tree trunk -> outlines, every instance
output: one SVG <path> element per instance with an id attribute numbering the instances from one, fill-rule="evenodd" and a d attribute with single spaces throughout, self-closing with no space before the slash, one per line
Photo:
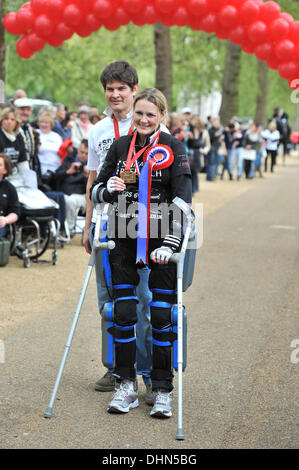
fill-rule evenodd
<path id="1" fill-rule="evenodd" d="M 232 43 L 228 39 L 226 47 L 226 58 L 222 86 L 222 102 L 220 112 L 220 118 L 223 125 L 227 125 L 230 119 L 238 113 L 239 82 L 240 73 L 241 53 L 242 51 L 240 46 Z"/>
<path id="2" fill-rule="evenodd" d="M 2 20 L 3 20 L 4 16 L 4 6 L 5 0 L 0 0 L 0 103 L 4 103 L 5 101 L 5 47 L 4 28 Z"/>
<path id="3" fill-rule="evenodd" d="M 268 90 L 269 86 L 268 85 L 268 67 L 266 63 L 257 59 L 258 75 L 258 82 L 257 103 L 255 121 L 257 124 L 264 125 L 266 124 L 267 116 L 267 112 Z"/>
<path id="4" fill-rule="evenodd" d="M 173 82 L 172 69 L 172 55 L 171 46 L 170 29 L 162 24 L 163 23 L 159 22 L 155 24 L 154 33 L 155 52 L 156 70 L 156 88 L 163 92 L 167 100 L 168 104 L 168 109 L 170 113 L 172 110 L 172 86 Z"/>

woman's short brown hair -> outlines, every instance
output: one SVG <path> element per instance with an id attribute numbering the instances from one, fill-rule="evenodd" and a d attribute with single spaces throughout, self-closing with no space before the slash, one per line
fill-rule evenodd
<path id="1" fill-rule="evenodd" d="M 0 153 L 0 158 L 3 158 L 4 162 L 4 165 L 7 172 L 5 176 L 10 176 L 12 173 L 13 169 L 13 165 L 11 159 L 8 155 L 4 153 Z"/>

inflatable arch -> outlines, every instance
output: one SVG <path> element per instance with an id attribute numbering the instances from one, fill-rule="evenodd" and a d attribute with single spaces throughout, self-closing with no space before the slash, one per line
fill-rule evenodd
<path id="1" fill-rule="evenodd" d="M 215 34 L 221 39 L 228 39 L 234 43 L 239 44 L 246 53 L 255 55 L 261 60 L 266 61 L 269 68 L 277 70 L 280 76 L 288 81 L 291 88 L 294 80 L 299 78 L 299 21 L 295 21 L 290 14 L 281 12 L 279 5 L 275 1 L 251 0 L 63 0 L 32 0 L 23 5 L 17 12 L 8 13 L 3 20 L 5 29 L 12 34 L 21 35 L 17 42 L 16 49 L 19 56 L 28 59 L 47 44 L 57 48 L 75 33 L 84 38 L 103 27 L 109 30 L 115 30 L 131 21 L 136 25 L 153 24 L 160 20 L 166 26 L 183 26 L 188 25 L 193 29 Z"/>

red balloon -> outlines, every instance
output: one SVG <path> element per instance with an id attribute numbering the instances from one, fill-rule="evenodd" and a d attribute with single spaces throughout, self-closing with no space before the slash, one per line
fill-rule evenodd
<path id="1" fill-rule="evenodd" d="M 292 58 L 295 48 L 294 43 L 286 39 L 284 39 L 277 44 L 275 48 L 275 53 L 278 59 L 280 59 L 286 61 Z"/>
<path id="2" fill-rule="evenodd" d="M 147 24 L 155 24 L 159 19 L 159 17 L 155 9 L 152 5 L 147 5 L 145 9 L 144 14 L 147 20 Z"/>
<path id="3" fill-rule="evenodd" d="M 201 17 L 195 16 L 193 17 L 191 17 L 189 23 L 190 28 L 194 30 L 199 31 L 201 30 Z"/>
<path id="4" fill-rule="evenodd" d="M 268 59 L 271 53 L 272 49 L 272 44 L 268 42 L 264 42 L 263 44 L 259 44 L 254 50 L 254 52 L 257 58 L 264 61 Z"/>
<path id="5" fill-rule="evenodd" d="M 56 25 L 54 30 L 53 35 L 54 36 L 62 40 L 66 40 L 71 38 L 74 32 L 72 29 L 63 22 L 61 22 Z"/>
<path id="6" fill-rule="evenodd" d="M 22 29 L 23 29 L 18 23 L 16 17 L 16 13 L 14 12 L 12 12 L 5 15 L 3 20 L 3 24 L 5 28 L 9 33 L 19 35 L 17 34 L 22 34 Z"/>
<path id="7" fill-rule="evenodd" d="M 65 40 L 62 40 L 56 37 L 52 37 L 47 40 L 48 44 L 49 44 L 54 47 L 58 47 L 62 45 L 64 41 Z"/>
<path id="8" fill-rule="evenodd" d="M 266 24 L 260 21 L 256 21 L 249 26 L 247 33 L 250 40 L 254 43 L 260 43 L 266 40 L 267 34 L 267 28 Z"/>
<path id="9" fill-rule="evenodd" d="M 50 18 L 57 21 L 63 20 L 62 19 L 65 6 L 63 0 L 48 0 L 47 4 L 48 8 L 47 13 Z"/>
<path id="10" fill-rule="evenodd" d="M 234 6 L 228 5 L 222 8 L 219 12 L 217 16 L 218 16 L 218 19 L 221 24 L 227 27 L 230 27 L 235 26 L 239 19 L 239 15 L 237 10 Z"/>
<path id="11" fill-rule="evenodd" d="M 230 31 L 230 29 L 226 27 L 222 27 L 224 26 L 218 24 L 216 28 L 216 34 L 218 38 L 224 40 L 228 39 Z"/>
<path id="12" fill-rule="evenodd" d="M 86 12 L 90 12 L 92 10 L 94 2 L 94 0 L 77 0 L 78 5 L 82 11 Z"/>
<path id="13" fill-rule="evenodd" d="M 251 43 L 252 42 L 247 39 L 244 39 L 241 45 L 242 49 L 245 53 L 250 54 L 254 53 L 255 47 L 256 47 L 255 44 Z"/>
<path id="14" fill-rule="evenodd" d="M 239 10 L 241 6 L 249 0 L 227 0 L 227 3 L 236 7 L 237 7 Z"/>
<path id="15" fill-rule="evenodd" d="M 207 0 L 187 0 L 186 5 L 186 7 L 189 13 L 192 15 L 203 17 L 207 12 L 208 9 Z"/>
<path id="16" fill-rule="evenodd" d="M 259 19 L 263 21 L 268 24 L 269 23 L 280 16 L 280 7 L 276 2 L 272 1 L 268 1 L 265 3 L 261 4 L 260 9 L 260 15 Z"/>
<path id="17" fill-rule="evenodd" d="M 172 16 L 173 21 L 175 26 L 183 26 L 187 25 L 189 21 L 189 17 L 188 13 L 184 7 L 179 7 Z"/>
<path id="18" fill-rule="evenodd" d="M 298 61 L 298 65 L 299 63 L 299 41 L 298 43 L 295 47 L 293 57 L 294 55 L 294 60 Z"/>
<path id="19" fill-rule="evenodd" d="M 34 51 L 28 46 L 27 42 L 27 38 L 28 37 L 24 36 L 17 41 L 16 46 L 16 51 L 21 58 L 25 58 L 27 59 L 31 57 L 34 53 Z"/>
<path id="20" fill-rule="evenodd" d="M 278 71 L 280 76 L 285 79 L 289 79 L 296 78 L 295 76 L 297 72 L 297 66 L 296 62 L 292 61 L 288 62 L 285 62 L 279 65 L 278 67 Z"/>
<path id="21" fill-rule="evenodd" d="M 50 20 L 48 16 L 43 14 L 39 16 L 35 19 L 33 29 L 39 37 L 48 38 L 52 33 L 54 29 L 54 25 L 52 21 Z"/>
<path id="22" fill-rule="evenodd" d="M 91 31 L 89 27 L 85 24 L 80 23 L 82 24 L 76 26 L 74 32 L 79 36 L 84 38 L 89 36 L 91 33 Z"/>
<path id="23" fill-rule="evenodd" d="M 125 11 L 135 14 L 139 12 L 144 8 L 144 3 L 146 3 L 142 0 L 123 0 L 122 3 L 122 5 Z"/>
<path id="24" fill-rule="evenodd" d="M 40 37 L 35 33 L 34 32 L 30 32 L 27 36 L 27 43 L 30 48 L 34 51 L 39 51 L 43 49 L 46 43 L 45 39 L 44 39 Z"/>
<path id="25" fill-rule="evenodd" d="M 103 0 L 96 0 L 95 4 L 94 2 L 93 12 L 97 19 L 104 19 L 109 18 L 112 14 L 112 4 L 109 2 L 111 1 Z"/>
<path id="26" fill-rule="evenodd" d="M 155 7 L 158 12 L 165 13 L 169 13 L 173 12 L 177 5 L 177 0 L 155 0 Z"/>
<path id="27" fill-rule="evenodd" d="M 260 10 L 260 7 L 255 0 L 247 0 L 241 7 L 239 13 L 240 13 L 241 21 L 245 24 L 249 24 L 256 20 L 258 18 Z"/>
<path id="28" fill-rule="evenodd" d="M 104 26 L 107 30 L 114 31 L 118 29 L 120 25 L 116 23 L 113 17 L 104 20 Z"/>
<path id="29" fill-rule="evenodd" d="M 235 44 L 241 44 L 243 41 L 245 37 L 245 30 L 243 26 L 237 26 L 231 30 L 228 37 L 229 37 L 230 41 L 234 43 Z"/>
<path id="30" fill-rule="evenodd" d="M 159 16 L 159 21 L 161 21 L 165 26 L 170 27 L 174 25 L 173 21 L 172 16 L 171 14 L 164 14 L 160 13 Z"/>
<path id="31" fill-rule="evenodd" d="M 85 19 L 85 23 L 87 28 L 89 28 L 91 32 L 94 32 L 98 30 L 102 26 L 102 22 L 98 19 L 91 13 L 88 13 Z"/>
<path id="32" fill-rule="evenodd" d="M 79 8 L 74 4 L 69 4 L 64 10 L 63 19 L 66 24 L 72 27 L 79 25 L 82 23 L 82 14 Z"/>
<path id="33" fill-rule="evenodd" d="M 216 29 L 217 25 L 217 21 L 216 16 L 214 13 L 210 13 L 201 20 L 201 29 L 206 32 L 209 33 L 214 32 Z"/>
<path id="34" fill-rule="evenodd" d="M 31 0 L 31 7 L 36 16 L 48 12 L 48 0 Z"/>
<path id="35" fill-rule="evenodd" d="M 289 24 L 286 19 L 280 18 L 278 18 L 269 24 L 268 31 L 268 35 L 270 39 L 275 40 L 281 39 L 287 36 L 290 30 Z"/>
<path id="36" fill-rule="evenodd" d="M 299 21 L 295 21 L 293 25 L 293 27 L 292 34 L 290 39 L 294 41 L 295 44 L 299 44 Z"/>
<path id="37" fill-rule="evenodd" d="M 208 10 L 209 12 L 213 12 L 219 11 L 219 9 L 223 6 L 224 2 L 224 0 L 207 0 Z"/>
<path id="38" fill-rule="evenodd" d="M 277 70 L 278 67 L 280 63 L 280 61 L 275 55 L 271 54 L 270 53 L 270 57 L 266 60 L 268 67 L 272 69 Z"/>
<path id="39" fill-rule="evenodd" d="M 121 26 L 126 25 L 130 22 L 130 17 L 122 7 L 118 7 L 114 15 L 114 18 L 117 23 Z"/>
<path id="40" fill-rule="evenodd" d="M 16 20 L 20 27 L 24 33 L 28 30 L 32 28 L 34 17 L 32 10 L 29 5 L 29 7 L 21 8 L 16 14 Z"/>

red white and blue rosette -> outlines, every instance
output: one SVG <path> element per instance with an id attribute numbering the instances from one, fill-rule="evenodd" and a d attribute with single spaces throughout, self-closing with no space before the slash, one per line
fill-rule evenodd
<path id="1" fill-rule="evenodd" d="M 149 231 L 150 209 L 151 190 L 152 178 L 152 171 L 164 169 L 170 166 L 174 162 L 174 157 L 171 147 L 164 145 L 158 144 L 149 148 L 145 153 L 143 157 L 144 161 L 143 167 L 140 173 L 139 182 L 138 213 L 137 244 L 137 248 L 136 263 L 141 262 L 148 265 L 148 245 Z"/>

